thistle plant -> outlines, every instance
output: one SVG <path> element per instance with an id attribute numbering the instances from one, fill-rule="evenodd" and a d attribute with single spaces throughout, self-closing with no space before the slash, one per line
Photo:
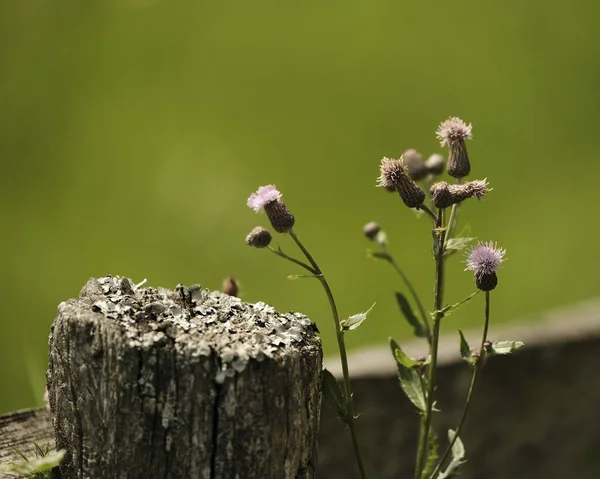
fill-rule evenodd
<path id="1" fill-rule="evenodd" d="M 524 345 L 518 341 L 504 341 L 492 342 L 487 339 L 490 317 L 490 294 L 498 285 L 497 272 L 504 262 L 505 251 L 493 242 L 479 243 L 467 249 L 466 268 L 474 273 L 476 291 L 457 302 L 448 304 L 444 300 L 446 261 L 451 255 L 467 248 L 476 238 L 455 236 L 460 204 L 471 198 L 482 199 L 491 191 L 487 179 L 464 181 L 471 171 L 471 165 L 465 141 L 472 139 L 472 126 L 454 116 L 442 123 L 435 133 L 442 147 L 448 147 L 447 173 L 455 180 L 449 183 L 437 179 L 444 171 L 444 157 L 436 152 L 426 160 L 414 149 L 406 150 L 399 159 L 385 157 L 381 160 L 378 186 L 398 195 L 406 207 L 425 213 L 432 223 L 433 293 L 432 309 L 428 312 L 408 276 L 389 250 L 387 235 L 376 222 L 364 225 L 363 234 L 380 248 L 370 256 L 390 264 L 400 277 L 409 294 L 396 291 L 395 295 L 401 311 L 417 337 L 426 339 L 429 354 L 423 359 L 412 359 L 405 354 L 398 342 L 390 338 L 390 344 L 397 368 L 400 386 L 420 414 L 420 422 L 414 471 L 414 479 L 443 479 L 455 476 L 466 461 L 466 453 L 460 435 L 473 399 L 476 384 L 486 357 L 495 354 L 509 354 Z M 343 373 L 342 389 L 328 370 L 323 371 L 324 398 L 335 408 L 351 434 L 358 467 L 362 477 L 366 477 L 355 426 L 355 417 L 344 336 L 347 332 L 357 329 L 365 320 L 370 310 L 342 320 L 329 285 L 322 271 L 294 231 L 295 219 L 283 202 L 281 193 L 272 185 L 262 187 L 248 199 L 248 205 L 257 212 L 265 211 L 275 231 L 291 237 L 307 260 L 300 260 L 270 246 L 272 239 L 270 232 L 261 226 L 253 229 L 245 239 L 249 246 L 266 249 L 304 269 L 321 283 L 330 304 Z M 462 332 L 458 330 L 460 355 L 471 369 L 471 380 L 462 412 L 455 428 L 448 431 L 448 444 L 440 454 L 433 414 L 439 411 L 435 398 L 437 385 L 438 349 L 443 319 L 474 298 L 484 291 L 485 301 L 481 342 L 473 351 Z"/>

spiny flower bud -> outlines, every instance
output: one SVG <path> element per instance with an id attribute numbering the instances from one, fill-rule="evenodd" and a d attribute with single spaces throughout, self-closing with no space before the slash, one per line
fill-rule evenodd
<path id="1" fill-rule="evenodd" d="M 405 205 L 411 208 L 417 207 L 423 204 L 426 196 L 423 190 L 407 175 L 402 160 L 397 160 L 384 157 L 381 162 L 380 168 L 381 172 L 379 179 L 379 186 L 382 186 L 389 190 L 393 188 L 398 192 Z"/>
<path id="2" fill-rule="evenodd" d="M 497 247 L 495 243 L 491 242 L 484 243 L 480 242 L 469 251 L 466 262 L 467 266 L 465 270 L 469 270 L 474 271 L 476 284 L 477 288 L 483 291 L 492 291 L 497 285 L 498 281 L 496 271 L 504 260 L 505 250 Z"/>
<path id="3" fill-rule="evenodd" d="M 459 203 L 468 198 L 475 197 L 479 199 L 489 191 L 487 180 L 476 180 L 462 184 L 458 184 L 450 185 L 445 182 L 439 182 L 432 185 L 430 189 L 435 206 L 439 208 L 446 208 L 454 204 Z"/>
<path id="4" fill-rule="evenodd" d="M 466 147 L 465 140 L 472 138 L 472 124 L 467 125 L 464 121 L 457 117 L 452 117 L 440 124 L 436 133 L 437 137 L 440 141 L 442 146 L 448 146 L 449 150 L 447 169 L 449 175 L 455 178 L 461 178 L 468 175 L 470 171 L 470 164 Z"/>
<path id="5" fill-rule="evenodd" d="M 239 286 L 237 280 L 233 276 L 229 276 L 223 280 L 222 287 L 222 292 L 230 296 L 237 297 L 239 290 Z"/>
<path id="6" fill-rule="evenodd" d="M 263 248 L 267 247 L 270 243 L 272 239 L 271 233 L 265 228 L 260 226 L 256 226 L 247 236 L 245 241 L 247 245 L 258 248 Z"/>
<path id="7" fill-rule="evenodd" d="M 437 182 L 431 186 L 430 190 L 434 204 L 438 208 L 447 208 L 454 204 L 455 200 L 454 196 L 450 192 L 450 185 L 446 182 Z"/>
<path id="8" fill-rule="evenodd" d="M 374 222 L 368 222 L 363 228 L 363 232 L 365 236 L 369 239 L 373 241 L 377 236 L 381 229 L 378 223 Z"/>
<path id="9" fill-rule="evenodd" d="M 433 175 L 437 175 L 441 174 L 444 170 L 444 157 L 440 154 L 433 154 L 426 160 L 425 165 L 429 173 Z"/>
<path id="10" fill-rule="evenodd" d="M 285 205 L 281 199 L 282 195 L 274 185 L 267 185 L 259 188 L 256 193 L 251 194 L 246 204 L 257 213 L 264 209 L 275 231 L 282 233 L 289 232 L 293 227 L 295 222 L 295 218 Z"/>
<path id="11" fill-rule="evenodd" d="M 415 181 L 419 181 L 425 178 L 428 174 L 428 170 L 426 166 L 422 156 L 417 150 L 413 149 L 409 149 L 404 152 L 402 156 L 404 164 L 407 174 L 411 179 Z"/>

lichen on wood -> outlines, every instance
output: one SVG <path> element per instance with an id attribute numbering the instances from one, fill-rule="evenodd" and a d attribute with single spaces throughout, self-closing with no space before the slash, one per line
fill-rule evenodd
<path id="1" fill-rule="evenodd" d="M 316 442 L 319 420 L 322 351 L 315 327 L 308 318 L 298 313 L 280 314 L 264 303 L 248 304 L 237 298 L 204 289 L 197 285 L 188 288 L 180 285 L 175 290 L 136 286 L 128 278 L 108 277 L 89 280 L 78 298 L 61 303 L 51 333 L 48 387 L 57 447 L 68 451 L 60 469 L 64 477 L 85 477 L 280 478 L 313 477 L 316 464 Z"/>

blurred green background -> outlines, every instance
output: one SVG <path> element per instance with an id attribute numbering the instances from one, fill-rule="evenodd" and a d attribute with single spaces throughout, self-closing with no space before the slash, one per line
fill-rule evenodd
<path id="1" fill-rule="evenodd" d="M 297 219 L 296 230 L 327 274 L 344 316 L 363 311 L 378 301 L 367 323 L 348 339 L 352 347 L 385 342 L 389 335 L 407 339 L 410 332 L 397 311 L 392 292 L 404 289 L 390 267 L 366 258 L 362 225 L 376 219 L 389 234 L 391 248 L 429 306 L 432 294 L 429 221 L 417 218 L 396 196 L 374 187 L 380 158 L 414 147 L 426 154 L 443 151 L 433 135 L 438 124 L 451 115 L 473 123 L 474 140 L 469 143 L 473 178 L 487 177 L 494 191 L 481 202 L 468 201 L 460 217 L 481 240 L 494 240 L 507 249 L 507 261 L 493 298 L 492 313 L 495 324 L 598 294 L 596 261 L 592 255 L 598 230 L 592 208 L 598 199 L 597 133 L 600 122 L 599 2 L 519 1 L 400 2 L 395 0 L 171 2 L 128 0 L 96 2 L 0 1 L 0 217 L 3 225 L 0 240 L 0 412 L 42 404 L 49 328 L 60 302 L 76 295 L 89 277 L 113 273 L 165 287 L 198 282 L 217 290 L 226 275 L 235 275 L 242 284 L 243 300 L 268 302 L 281 310 L 301 310 L 318 323 L 328 352 L 335 352 L 327 302 L 316 281 L 286 281 L 286 275 L 303 272 L 265 251 L 252 250 L 243 243 L 247 231 L 268 221 L 245 207 L 246 198 L 260 185 L 275 183 Z M 449 261 L 446 301 L 460 300 L 475 288 L 458 255 Z M 479 297 L 445 323 L 444 331 L 475 326 L 481 319 L 483 297 Z M 296 252 L 289 238 L 278 236 L 276 240 L 288 253 Z"/>

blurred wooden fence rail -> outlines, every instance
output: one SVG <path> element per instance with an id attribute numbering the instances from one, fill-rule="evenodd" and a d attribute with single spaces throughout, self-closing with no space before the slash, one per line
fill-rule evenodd
<path id="1" fill-rule="evenodd" d="M 600 301 L 594 300 L 507 326 L 492 327 L 490 334 L 492 340 L 519 339 L 526 343 L 525 348 L 513 356 L 491 358 L 484 369 L 463 437 L 468 455 L 468 462 L 462 477 L 469 479 L 562 479 L 573 476 L 579 479 L 597 479 L 600 475 L 600 457 L 596 451 L 600 442 L 600 381 L 595 373 L 600 369 Z M 359 418 L 358 423 L 359 435 L 371 478 L 411 478 L 417 417 L 412 405 L 405 400 L 398 386 L 393 362 L 388 349 L 383 347 L 356 352 L 350 356 L 350 367 L 354 374 L 353 386 Z M 438 418 L 440 431 L 455 426 L 468 385 L 469 375 L 458 355 L 458 344 L 453 325 L 447 324 L 448 334 L 442 338 L 440 356 L 441 364 L 438 406 L 442 410 Z M 317 477 L 325 479 L 352 479 L 358 477 L 347 433 L 333 411 L 323 405 L 319 440 Z M 35 409 L 0 417 L 0 465 L 14 456 L 8 445 L 29 450 L 33 441 L 55 443 L 48 411 Z M 411 355 L 423 354 L 421 343 L 410 343 L 404 349 Z M 229 471 L 219 471 L 215 478 L 236 477 Z M 474 331 L 466 336 L 473 342 L 480 332 Z M 333 358 L 327 366 L 335 372 L 337 361 Z M 182 477 L 173 469 L 164 477 Z M 245 449 L 238 449 L 233 453 L 246 454 Z M 242 420 L 240 409 L 234 420 Z M 318 418 L 318 412 L 304 417 Z M 276 477 L 296 477 L 285 473 Z M 187 452 L 194 454 L 195 445 Z M 251 473 L 239 477 L 254 477 Z M 148 477 L 159 476 L 151 472 Z"/>
<path id="2" fill-rule="evenodd" d="M 321 397 L 322 349 L 314 326 L 305 316 L 298 314 L 280 314 L 264 303 L 247 304 L 234 297 L 193 287 L 179 286 L 174 290 L 136 286 L 128 279 L 109 277 L 89 280 L 78 298 L 60 304 L 50 337 L 50 360 L 47 382 L 56 447 L 67 451 L 59 469 L 63 478 L 144 478 L 161 477 L 194 478 L 314 478 Z M 21 422 L 25 416 L 16 414 L 9 423 Z M 21 426 L 18 446 L 25 440 Z"/>

